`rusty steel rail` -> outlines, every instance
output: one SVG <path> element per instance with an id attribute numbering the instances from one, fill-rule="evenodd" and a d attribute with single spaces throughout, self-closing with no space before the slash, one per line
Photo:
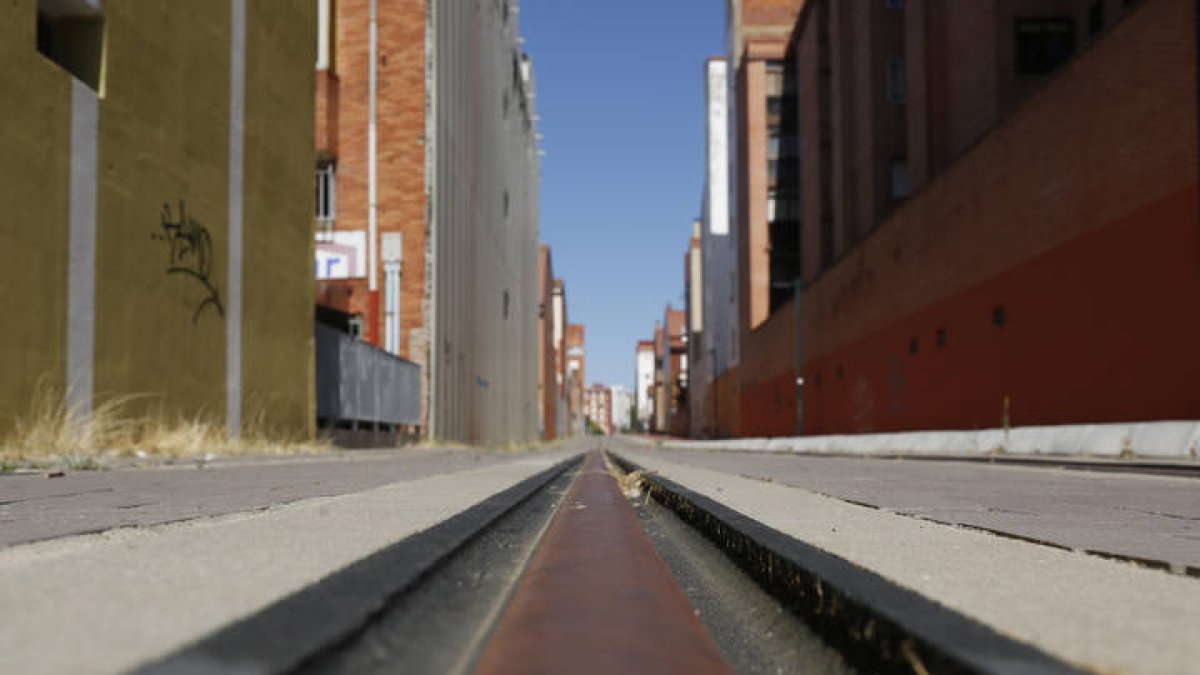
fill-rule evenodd
<path id="1" fill-rule="evenodd" d="M 514 673 L 608 673 L 631 672 L 678 673 L 729 673 L 733 672 L 657 552 L 613 478 L 607 473 L 602 454 L 591 452 L 551 524 L 477 662 L 478 675 Z"/>

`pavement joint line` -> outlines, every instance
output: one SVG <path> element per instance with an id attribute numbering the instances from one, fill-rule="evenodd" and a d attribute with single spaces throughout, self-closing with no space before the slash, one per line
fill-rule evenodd
<path id="1" fill-rule="evenodd" d="M 582 460 L 578 454 L 536 474 L 431 527 L 406 538 L 344 568 L 311 585 L 176 652 L 131 672 L 141 675 L 185 673 L 288 673 L 317 657 L 344 644 L 401 596 L 424 578 L 431 570 L 527 499 Z"/>
<path id="2" fill-rule="evenodd" d="M 780 532 L 645 468 L 615 452 L 611 454 L 626 471 L 642 470 L 650 495 L 708 537 L 768 592 L 776 596 L 866 672 L 911 672 L 918 664 L 932 672 L 1029 673 L 1078 673 L 1085 672 L 1027 643 L 1004 636 L 980 622 L 817 547 Z"/>
<path id="3" fill-rule="evenodd" d="M 1108 560 L 1135 564 L 1148 569 L 1175 575 L 1200 578 L 1200 568 L 1192 566 L 1160 559 L 1105 551 L 1099 549 L 1074 547 L 1039 538 L 981 525 L 941 519 L 909 510 L 887 508 L 880 505 L 820 491 L 804 488 L 808 491 L 830 499 L 874 510 L 945 526 L 981 532 L 1034 545 L 1044 546 L 1060 550 L 1080 553 Z M 775 482 L 758 475 L 739 473 L 742 478 L 770 483 Z M 1157 516 L 1195 522 L 1196 519 L 1155 512 L 1148 512 Z"/>

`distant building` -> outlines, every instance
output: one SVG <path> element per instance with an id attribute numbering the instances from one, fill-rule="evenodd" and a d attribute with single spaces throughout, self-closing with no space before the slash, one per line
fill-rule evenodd
<path id="1" fill-rule="evenodd" d="M 663 407 L 662 424 L 659 431 L 681 437 L 687 437 L 689 429 L 689 410 L 688 406 L 689 384 L 689 366 L 687 349 L 688 335 L 686 325 L 686 313 L 682 310 L 677 310 L 668 305 L 664 313 L 662 376 L 662 403 Z"/>
<path id="2" fill-rule="evenodd" d="M 538 343 L 539 429 L 544 440 L 552 440 L 560 437 L 564 430 L 558 429 L 560 405 L 564 405 L 562 393 L 561 378 L 557 370 L 561 342 L 555 342 L 554 304 L 556 296 L 551 251 L 548 245 L 542 244 L 539 249 L 539 278 Z"/>
<path id="3" fill-rule="evenodd" d="M 553 321 L 553 331 L 552 340 L 554 345 L 555 363 L 555 372 L 559 401 L 555 428 L 560 436 L 574 435 L 579 432 L 577 425 L 573 424 L 574 412 L 571 407 L 570 384 L 567 375 L 567 303 L 565 282 L 561 279 L 554 279 L 552 291 L 551 306 Z"/>
<path id="4" fill-rule="evenodd" d="M 685 335 L 687 339 L 688 384 L 687 397 L 688 425 L 686 435 L 697 438 L 710 437 L 713 433 L 711 413 L 709 399 L 712 377 L 712 348 L 708 346 L 706 317 L 704 311 L 704 284 L 705 280 L 702 241 L 703 220 L 697 220 L 693 225 L 692 235 L 684 261 L 685 275 Z"/>
<path id="5" fill-rule="evenodd" d="M 612 399 L 611 426 L 614 434 L 632 430 L 631 421 L 631 412 L 633 408 L 633 399 L 626 387 L 619 385 L 613 385 L 610 389 Z"/>
<path id="6" fill-rule="evenodd" d="M 692 358 L 697 364 L 697 375 L 692 378 L 693 387 L 703 389 L 699 405 L 692 404 L 692 415 L 700 418 L 699 430 L 709 436 L 724 437 L 738 434 L 740 411 L 740 383 L 737 369 L 739 362 L 738 342 L 740 334 L 738 321 L 737 264 L 738 246 L 731 210 L 731 182 L 737 173 L 731 170 L 728 61 L 723 58 L 713 58 L 706 63 L 706 170 L 701 237 L 702 299 L 704 329 L 700 338 L 692 346 Z M 693 419 L 693 430 L 698 420 Z"/>
<path id="7" fill-rule="evenodd" d="M 566 324 L 566 376 L 567 396 L 570 413 L 568 427 L 573 436 L 584 434 L 584 398 L 586 375 L 585 327 L 581 324 Z"/>
<path id="8" fill-rule="evenodd" d="M 587 421 L 594 428 L 598 429 L 606 435 L 611 435 L 615 432 L 612 420 L 613 412 L 613 399 L 611 389 L 601 384 L 595 384 L 584 391 L 584 414 Z"/>
<path id="9" fill-rule="evenodd" d="M 651 431 L 655 433 L 666 433 L 668 429 L 671 394 L 671 388 L 668 384 L 669 358 L 669 348 L 667 335 L 661 322 L 656 322 L 654 335 L 655 357 L 654 383 L 652 387 L 653 397 L 653 421 Z"/>
<path id="10" fill-rule="evenodd" d="M 654 340 L 643 340 L 638 342 L 636 351 L 635 372 L 635 401 L 640 433 L 652 431 L 654 414 L 654 397 L 656 350 Z"/>

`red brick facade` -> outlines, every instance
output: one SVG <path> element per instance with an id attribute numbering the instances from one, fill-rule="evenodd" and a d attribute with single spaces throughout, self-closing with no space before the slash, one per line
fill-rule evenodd
<path id="1" fill-rule="evenodd" d="M 1189 0 L 978 0 L 909 0 L 900 6 L 809 0 L 803 6 L 786 51 L 796 77 L 800 110 L 802 288 L 798 305 L 767 306 L 767 264 L 771 259 L 762 211 L 762 61 L 782 54 L 777 29 L 737 34 L 736 109 L 741 364 L 711 386 L 716 429 L 723 435 L 784 435 L 796 433 L 796 358 L 802 363 L 804 433 L 827 433 L 1200 418 L 1199 314 L 1192 307 L 1200 293 L 1200 212 L 1198 206 L 1196 3 Z M 1070 37 L 1069 59 L 1038 70 L 1022 65 L 1021 30 L 1030 21 L 1056 21 Z M 723 404 L 736 398 L 736 424 Z M 745 6 L 732 29 L 745 29 Z"/>
<path id="2" fill-rule="evenodd" d="M 538 342 L 539 346 L 538 373 L 541 425 L 544 440 L 553 440 L 559 437 L 560 432 L 557 428 L 558 402 L 561 394 L 555 369 L 559 357 L 557 353 L 558 349 L 554 342 L 553 299 L 554 279 L 551 252 L 549 246 L 542 244 L 539 249 L 539 299 Z"/>
<path id="3" fill-rule="evenodd" d="M 1200 343 L 1200 316 L 1193 308 L 1200 291 L 1200 215 L 1197 211 L 1196 58 L 1194 3 L 1186 0 L 1143 0 L 1126 19 L 1057 74 L 1018 110 L 976 143 L 857 248 L 808 287 L 804 293 L 805 401 L 806 432 L 821 433 L 1191 418 L 1200 417 L 1200 363 L 1193 346 Z"/>
<path id="4" fill-rule="evenodd" d="M 378 195 L 377 219 L 379 236 L 394 232 L 403 234 L 400 315 L 400 356 L 423 364 L 426 359 L 423 336 L 425 320 L 426 192 L 425 177 L 425 9 L 424 0 L 378 0 L 378 76 L 377 99 Z M 318 148 L 335 162 L 337 175 L 337 231 L 368 230 L 368 157 L 370 0 L 334 0 L 333 69 L 318 74 Z M 364 311 L 364 339 L 382 347 L 382 301 L 377 297 L 353 304 L 354 309 Z M 383 264 L 377 267 L 379 289 L 383 288 Z"/>

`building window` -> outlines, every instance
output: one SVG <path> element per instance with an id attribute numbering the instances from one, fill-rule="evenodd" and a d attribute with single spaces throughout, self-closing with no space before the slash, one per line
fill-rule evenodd
<path id="1" fill-rule="evenodd" d="M 766 92 L 768 97 L 781 97 L 785 91 L 785 69 L 783 61 L 767 61 L 766 68 Z"/>
<path id="2" fill-rule="evenodd" d="M 905 0 L 885 0 L 885 7 L 889 9 L 904 9 L 905 5 Z"/>
<path id="3" fill-rule="evenodd" d="M 911 193 L 909 177 L 909 170 L 908 163 L 906 158 L 900 158 L 891 160 L 890 169 L 891 198 L 896 199 L 905 199 L 909 197 Z"/>
<path id="4" fill-rule="evenodd" d="M 104 15 L 99 3 L 57 0 L 38 0 L 36 19 L 36 48 L 40 53 L 92 89 L 99 92 L 104 50 Z"/>
<path id="5" fill-rule="evenodd" d="M 1006 307 L 1002 305 L 994 307 L 993 312 L 993 324 L 997 327 L 1003 327 L 1006 323 L 1007 316 L 1006 315 Z"/>
<path id="6" fill-rule="evenodd" d="M 318 0 L 318 31 L 317 70 L 323 70 L 336 75 L 336 19 L 337 13 L 336 0 Z"/>
<path id="7" fill-rule="evenodd" d="M 936 343 L 939 348 L 946 346 L 947 342 L 947 332 L 945 328 L 938 328 L 936 335 Z"/>
<path id="8" fill-rule="evenodd" d="M 336 176 L 334 164 L 330 163 L 318 167 L 316 171 L 315 193 L 316 201 L 316 209 L 315 214 L 318 221 L 331 222 L 336 218 Z"/>
<path id="9" fill-rule="evenodd" d="M 1089 34 L 1094 37 L 1102 31 L 1104 26 L 1104 8 L 1103 6 L 1104 0 L 1095 0 L 1089 10 L 1088 22 L 1089 24 Z"/>
<path id="10" fill-rule="evenodd" d="M 1019 75 L 1040 75 L 1054 71 L 1071 57 L 1075 48 L 1074 21 L 1069 18 L 1052 18 L 1016 19 L 1016 69 Z"/>
<path id="11" fill-rule="evenodd" d="M 905 103 L 907 99 L 907 90 L 906 69 L 905 60 L 901 58 L 893 58 L 888 60 L 886 74 L 886 89 L 887 101 L 895 103 Z"/>

